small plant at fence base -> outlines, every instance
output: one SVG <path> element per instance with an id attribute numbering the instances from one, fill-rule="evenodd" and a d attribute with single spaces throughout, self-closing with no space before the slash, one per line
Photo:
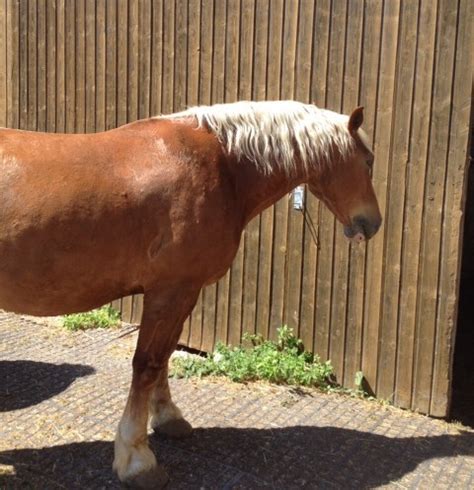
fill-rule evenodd
<path id="1" fill-rule="evenodd" d="M 66 329 L 74 331 L 91 329 L 96 328 L 110 328 L 116 326 L 120 323 L 120 313 L 109 305 L 87 312 L 67 315 L 63 316 L 63 325 Z"/>
<path id="2" fill-rule="evenodd" d="M 291 329 L 285 326 L 278 330 L 278 341 L 263 340 L 262 336 L 247 334 L 242 338 L 249 346 L 242 345 L 233 348 L 219 344 L 212 355 L 208 355 L 207 358 L 191 357 L 178 357 L 173 360 L 171 372 L 174 377 L 209 376 L 225 376 L 234 381 L 241 382 L 263 380 L 279 384 L 311 386 L 329 390 L 334 385 L 332 381 L 333 369 L 330 362 L 321 362 L 318 356 L 304 350 L 302 341 L 296 337 Z"/>

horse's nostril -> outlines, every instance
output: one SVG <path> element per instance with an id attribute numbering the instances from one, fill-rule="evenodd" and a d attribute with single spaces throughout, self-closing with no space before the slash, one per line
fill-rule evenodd
<path id="1" fill-rule="evenodd" d="M 377 232 L 381 225 L 381 219 L 370 219 L 363 216 L 355 216 L 352 221 L 354 229 L 362 232 L 366 238 L 371 238 Z"/>

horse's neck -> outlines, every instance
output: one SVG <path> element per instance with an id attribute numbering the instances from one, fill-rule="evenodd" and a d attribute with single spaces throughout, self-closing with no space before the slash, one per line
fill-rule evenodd
<path id="1" fill-rule="evenodd" d="M 305 181 L 304 173 L 296 170 L 293 175 L 289 176 L 282 171 L 277 169 L 269 175 L 264 174 L 251 162 L 239 162 L 236 164 L 239 171 L 235 173 L 236 185 L 237 191 L 244 204 L 244 220 L 246 224 L 254 217 L 286 195 L 293 189 Z"/>

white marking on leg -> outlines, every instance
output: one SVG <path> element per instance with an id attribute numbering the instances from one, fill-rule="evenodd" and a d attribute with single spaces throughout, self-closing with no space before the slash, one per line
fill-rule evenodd
<path id="1" fill-rule="evenodd" d="M 148 445 L 146 426 L 146 422 L 133 420 L 129 413 L 128 405 L 118 427 L 115 442 L 115 455 L 113 468 L 117 473 L 120 480 L 124 481 L 137 475 L 151 470 L 157 465 L 155 457 Z"/>

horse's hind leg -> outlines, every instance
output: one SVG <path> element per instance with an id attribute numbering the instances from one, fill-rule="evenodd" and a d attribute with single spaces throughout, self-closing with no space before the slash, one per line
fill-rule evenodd
<path id="1" fill-rule="evenodd" d="M 185 437 L 191 434 L 192 430 L 192 426 L 184 419 L 182 414 L 178 407 L 172 402 L 168 381 L 168 364 L 160 370 L 157 382 L 153 390 L 150 400 L 151 427 L 159 434 L 163 434 L 170 437 L 179 438 Z"/>
<path id="2" fill-rule="evenodd" d="M 133 376 L 128 400 L 117 431 L 115 446 L 114 468 L 122 482 L 143 488 L 159 488 L 165 485 L 168 479 L 166 472 L 157 462 L 148 445 L 147 432 L 148 412 L 151 395 L 161 376 L 165 373 L 168 360 L 178 341 L 183 322 L 193 308 L 199 292 L 199 288 L 184 288 L 182 284 L 147 292 L 144 299 L 144 311 L 140 328 L 136 351 L 133 360 Z"/>

